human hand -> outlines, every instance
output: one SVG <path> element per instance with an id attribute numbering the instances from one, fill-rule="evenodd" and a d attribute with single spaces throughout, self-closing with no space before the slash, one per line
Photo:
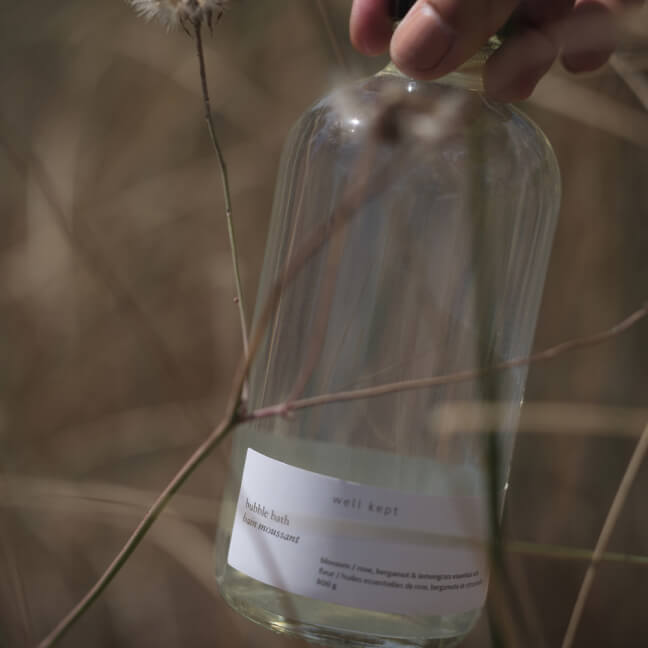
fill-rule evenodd
<path id="1" fill-rule="evenodd" d="M 418 0 L 394 32 L 389 10 L 390 0 L 353 0 L 350 23 L 351 40 L 358 50 L 369 55 L 381 54 L 389 48 L 393 63 L 406 74 L 418 79 L 435 79 L 454 70 L 469 58 L 514 15 L 516 28 L 496 53 L 491 56 L 484 68 L 484 83 L 487 94 L 501 101 L 514 101 L 527 98 L 558 56 L 566 69 L 572 72 L 591 71 L 603 65 L 616 47 L 616 17 L 625 6 L 641 4 L 636 0 Z"/>

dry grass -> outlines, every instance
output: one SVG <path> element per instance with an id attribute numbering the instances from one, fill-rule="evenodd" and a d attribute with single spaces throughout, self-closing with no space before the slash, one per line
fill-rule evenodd
<path id="1" fill-rule="evenodd" d="M 238 353 L 240 337 L 220 190 L 202 120 L 193 49 L 187 37 L 140 23 L 124 3 L 36 2 L 3 8 L 0 28 L 0 140 L 9 143 L 15 157 L 0 154 L 0 211 L 5 229 L 0 250 L 0 305 L 2 388 L 0 427 L 3 501 L 24 504 L 0 508 L 0 643 L 29 646 L 80 598 L 122 544 L 144 502 L 161 488 L 221 413 Z M 611 67 L 575 83 L 558 71 L 543 83 L 529 109 L 555 145 L 563 173 L 565 196 L 536 342 L 538 348 L 605 328 L 645 301 L 648 282 L 648 185 L 648 119 L 642 104 Z M 508 538 L 592 550 L 643 424 L 648 380 L 648 328 L 645 322 L 611 343 L 565 356 L 531 371 L 527 399 L 573 404 L 530 414 L 544 434 L 521 434 L 513 467 L 506 521 Z M 245 291 L 251 303 L 259 273 L 279 151 L 286 131 L 301 111 L 339 77 L 341 59 L 358 75 L 380 66 L 355 56 L 345 41 L 346 1 L 328 2 L 328 24 L 313 1 L 240 1 L 207 45 L 212 101 L 231 177 Z M 293 646 L 242 620 L 214 595 L 209 554 L 227 450 L 223 448 L 194 475 L 176 505 L 179 517 L 165 517 L 98 603 L 66 639 L 65 646 Z M 599 566 L 574 646 L 639 648 L 648 642 L 648 569 L 611 562 Z M 586 568 L 584 561 L 510 552 L 515 581 L 529 593 L 545 646 L 559 646 Z M 609 551 L 647 555 L 648 524 L 642 495 L 648 486 L 648 466 L 641 467 L 610 541 Z M 37 506 L 25 505 L 33 479 L 53 489 Z M 635 43 L 627 60 L 644 81 L 646 51 Z M 489 645 L 483 625 L 465 644 L 475 648 Z M 52 486 L 63 481 L 85 497 L 64 496 Z M 633 25 L 640 46 L 646 19 Z M 577 403 L 599 403 L 598 408 L 570 409 Z"/>

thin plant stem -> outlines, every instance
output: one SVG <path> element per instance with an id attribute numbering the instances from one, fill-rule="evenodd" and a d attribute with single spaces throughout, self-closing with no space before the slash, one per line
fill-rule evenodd
<path id="1" fill-rule="evenodd" d="M 648 84 L 643 75 L 633 68 L 633 67 L 627 60 L 617 53 L 614 53 L 610 59 L 610 65 L 633 93 L 647 111 L 648 109 Z"/>
<path id="2" fill-rule="evenodd" d="M 280 304 L 284 290 L 296 277 L 304 266 L 319 252 L 327 241 L 340 229 L 346 227 L 358 212 L 359 198 L 365 195 L 372 172 L 375 155 L 375 146 L 369 145 L 357 161 L 351 174 L 354 180 L 348 184 L 339 207 L 330 220 L 322 223 L 298 246 L 293 255 L 286 261 L 278 278 L 270 289 L 250 335 L 249 353 L 239 364 L 234 377 L 232 395 L 229 402 L 235 399 L 248 373 L 252 360 L 261 344 L 267 328 Z M 388 169 L 384 169 L 373 180 L 379 186 L 381 182 L 385 182 Z M 245 420 L 249 418 L 242 414 L 240 419 Z"/>
<path id="3" fill-rule="evenodd" d="M 247 372 L 249 358 L 244 358 L 234 380 L 232 393 L 223 421 L 196 450 L 158 497 L 120 551 L 97 582 L 81 600 L 39 644 L 39 648 L 48 648 L 54 645 L 84 613 L 101 594 L 120 570 L 174 495 L 219 442 L 239 423 L 254 419 L 285 415 L 292 409 L 302 409 L 339 401 L 366 398 L 403 389 L 403 384 L 408 388 L 423 388 L 424 385 L 411 386 L 412 381 L 381 386 L 371 389 L 327 395 L 268 407 L 245 414 L 239 411 L 242 382 Z M 648 314 L 648 304 L 605 332 L 583 338 L 567 341 L 526 358 L 483 369 L 427 379 L 428 385 L 436 385 L 472 380 L 482 372 L 504 369 L 537 361 L 550 359 L 568 351 L 600 343 L 627 330 Z M 321 232 L 313 238 L 292 263 L 288 265 L 265 309 L 269 319 L 283 288 L 324 242 L 327 238 Z M 252 351 L 255 347 L 255 337 L 260 341 L 261 331 L 257 331 L 253 337 Z M 648 446 L 648 427 L 642 437 Z M 371 392 L 365 396 L 357 392 Z M 380 389 L 380 394 L 374 392 Z"/>
<path id="4" fill-rule="evenodd" d="M 554 74 L 548 74 L 531 99 L 531 103 L 544 109 L 548 110 L 626 141 L 638 147 L 648 148 L 648 122 L 645 111 L 625 104 L 618 100 L 567 79 Z"/>
<path id="5" fill-rule="evenodd" d="M 594 561 L 594 554 L 593 550 L 576 548 L 566 546 L 516 541 L 505 542 L 505 548 L 508 552 L 536 557 L 561 560 L 571 560 Z M 604 552 L 597 556 L 599 563 L 623 564 L 637 566 L 648 567 L 648 556 L 639 555 L 616 552 Z"/>
<path id="6" fill-rule="evenodd" d="M 639 469 L 648 451 L 648 424 L 643 432 L 636 445 L 625 472 L 615 495 L 597 542 L 589 565 L 577 596 L 562 644 L 562 648 L 571 648 L 592 586 L 596 571 L 608 544 L 621 512 Z"/>
<path id="7" fill-rule="evenodd" d="M 237 419 L 235 410 L 231 410 L 222 422 L 196 450 L 171 481 L 163 490 L 149 509 L 122 548 L 95 584 L 75 606 L 39 644 L 39 648 L 47 648 L 54 645 L 86 611 L 107 587 L 129 558 L 170 500 L 204 459 L 208 456 L 211 451 L 231 430 L 236 425 Z"/>
<path id="8" fill-rule="evenodd" d="M 476 353 L 478 366 L 487 367 L 494 365 L 495 349 L 492 316 L 492 300 L 497 291 L 493 267 L 493 258 L 497 253 L 497 243 L 493 239 L 493 228 L 489 227 L 493 214 L 488 192 L 485 174 L 487 166 L 486 151 L 486 134 L 482 122 L 478 119 L 470 129 L 468 142 L 469 146 L 468 177 L 470 183 L 469 206 L 472 217 L 470 227 L 471 268 L 474 288 L 473 297 L 477 335 Z M 496 648 L 520 646 L 527 629 L 523 624 L 524 617 L 520 612 L 520 606 L 514 597 L 504 555 L 500 519 L 503 480 L 501 476 L 501 446 L 498 431 L 500 425 L 495 416 L 480 441 L 484 471 L 484 486 L 488 503 L 489 553 L 491 572 L 491 591 L 486 606 L 492 645 Z M 490 404 L 498 403 L 501 390 L 499 372 L 482 372 L 477 379 L 479 399 Z"/>
<path id="9" fill-rule="evenodd" d="M 623 333 L 648 316 L 648 302 L 613 326 L 600 332 L 587 336 L 571 339 L 525 357 L 517 358 L 485 367 L 425 378 L 388 383 L 371 387 L 325 394 L 282 403 L 253 410 L 243 417 L 247 420 L 265 418 L 270 416 L 285 415 L 295 411 L 328 404 L 378 397 L 387 394 L 420 389 L 475 380 L 488 373 L 504 371 L 513 368 L 545 362 L 569 352 L 598 345 Z"/>
<path id="10" fill-rule="evenodd" d="M 316 317 L 311 335 L 312 343 L 307 351 L 305 360 L 288 398 L 289 402 L 300 398 L 314 373 L 325 345 L 334 294 L 339 275 L 339 269 L 345 242 L 342 231 L 338 231 L 331 237 L 328 246 L 319 299 L 319 313 Z"/>
<path id="11" fill-rule="evenodd" d="M 241 283 L 238 254 L 238 250 L 232 217 L 231 193 L 226 162 L 214 126 L 206 74 L 206 69 L 201 29 L 202 21 L 196 21 L 194 25 L 195 37 L 203 102 L 205 114 L 204 116 L 208 129 L 210 140 L 217 157 L 221 177 L 225 206 L 225 214 L 231 254 L 236 294 L 235 300 L 238 308 L 244 353 L 248 356 L 249 350 L 248 333 L 246 319 L 246 312 Z"/>
<path id="12" fill-rule="evenodd" d="M 18 620 L 23 641 L 26 643 L 31 643 L 31 631 L 32 626 L 28 601 L 25 588 L 25 584 L 19 569 L 19 565 L 7 524 L 3 520 L 0 526 L 0 564 L 5 563 L 6 567 L 3 570 L 5 583 L 7 584 L 11 592 L 11 599 L 14 603 L 17 613 Z M 8 502 L 12 501 L 11 493 L 9 493 Z"/>
<path id="13" fill-rule="evenodd" d="M 268 385 L 269 376 L 272 360 L 275 354 L 279 328 L 279 322 L 285 305 L 280 298 L 272 315 L 272 325 L 269 320 L 267 325 L 269 330 L 268 341 L 268 347 L 266 364 L 262 386 L 260 390 L 260 402 L 264 402 Z M 302 184 L 298 196 L 296 196 L 296 217 L 291 227 L 291 232 L 289 238 L 289 243 L 287 248 L 286 259 L 291 259 L 295 249 L 295 243 L 299 227 L 302 223 L 304 201 L 306 196 L 306 185 Z M 312 158 L 314 143 L 313 138 L 310 138 L 306 147 L 306 151 L 304 167 L 304 174 L 308 176 L 311 172 Z M 314 128 L 319 128 L 322 117 L 320 114 L 317 118 Z"/>
<path id="14" fill-rule="evenodd" d="M 147 507 L 155 493 L 111 483 L 79 483 L 56 480 L 11 476 L 12 489 L 0 485 L 0 509 L 45 509 L 51 512 L 63 511 L 67 514 L 119 516 L 126 517 L 141 515 L 141 511 Z M 553 560 L 592 561 L 594 554 L 593 550 L 561 545 L 512 540 L 504 542 L 505 552 Z M 180 521 L 190 524 L 215 523 L 218 518 L 214 510 L 212 501 L 206 498 L 176 495 L 174 499 L 177 507 L 165 509 L 165 523 Z M 648 567 L 648 556 L 615 552 L 605 552 L 599 556 L 602 563 Z"/>
<path id="15" fill-rule="evenodd" d="M 644 423 L 648 415 L 648 408 L 625 408 L 597 405 L 547 401 L 530 402 L 526 401 L 521 409 L 516 427 L 519 432 L 554 436 L 559 435 L 579 435 L 587 437 L 623 438 L 627 437 L 636 438 L 642 433 Z M 509 410 L 510 403 L 500 403 L 494 406 L 482 402 L 457 400 L 448 402 L 438 406 L 432 415 L 431 427 L 448 431 L 443 434 L 480 434 L 499 417 L 498 409 Z"/>
<path id="16" fill-rule="evenodd" d="M 334 56 L 339 67 L 349 73 L 349 66 L 344 56 L 339 40 L 335 34 L 329 13 L 329 10 L 325 3 L 325 0 L 317 0 L 316 2 L 318 11 L 320 15 L 326 32 L 327 38 L 331 46 Z"/>
<path id="17" fill-rule="evenodd" d="M 331 223 L 317 229 L 285 266 L 280 277 L 271 290 L 250 340 L 249 353 L 244 354 L 235 373 L 224 418 L 179 470 L 148 510 L 125 544 L 98 580 L 74 607 L 39 644 L 37 648 L 48 648 L 54 645 L 87 610 L 102 593 L 120 570 L 174 495 L 219 442 L 239 423 L 243 421 L 241 396 L 248 372 L 251 360 L 259 346 L 265 329 L 286 287 L 298 274 L 301 269 L 338 229 L 345 226 L 356 212 L 356 198 L 364 193 L 373 155 L 373 150 L 371 146 L 361 160 L 359 182 L 350 184 L 339 211 Z"/>

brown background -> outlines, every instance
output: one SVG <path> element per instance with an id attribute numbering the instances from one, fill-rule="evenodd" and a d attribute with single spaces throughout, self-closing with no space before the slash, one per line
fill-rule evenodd
<path id="1" fill-rule="evenodd" d="M 221 413 L 240 345 L 220 185 L 202 119 L 192 40 L 137 19 L 124 1 L 11 3 L 3 0 L 0 10 L 0 438 L 0 646 L 34 645 L 93 583 L 135 525 L 143 507 L 168 480 Z M 641 105 L 609 66 L 594 76 L 570 81 L 557 69 L 527 108 L 554 144 L 564 176 L 564 200 L 536 338 L 537 348 L 606 328 L 648 299 L 648 121 Z M 237 0 L 206 46 L 217 129 L 230 167 L 236 224 L 249 311 L 258 280 L 278 158 L 286 132 L 300 113 L 343 76 L 340 55 L 354 77 L 376 71 L 382 62 L 362 59 L 349 48 L 346 35 L 347 1 L 324 2 L 341 52 L 335 52 L 316 0 Z M 210 559 L 226 455 L 224 446 L 195 473 L 174 505 L 177 516 L 164 516 L 103 597 L 61 644 L 65 646 L 287 646 L 299 643 L 276 637 L 231 613 L 215 592 Z M 604 436 L 573 435 L 570 424 L 548 409 L 550 435 L 520 435 L 506 517 L 509 538 L 592 548 L 632 449 L 632 441 L 617 432 L 638 432 L 642 423 L 613 425 Z M 586 405 L 648 408 L 648 323 L 610 342 L 531 369 L 526 399 L 575 403 L 600 420 Z M 648 646 L 648 566 L 605 565 L 600 568 L 576 643 L 577 647 Z M 585 566 L 583 562 L 511 556 L 519 584 L 526 581 L 541 630 L 537 645 L 559 646 Z M 610 545 L 610 550 L 648 555 L 648 466 L 642 468 Z M 648 61 L 645 38 L 634 41 L 631 62 L 642 75 Z M 489 646 L 484 623 L 465 646 Z M 646 15 L 635 27 L 648 34 Z"/>

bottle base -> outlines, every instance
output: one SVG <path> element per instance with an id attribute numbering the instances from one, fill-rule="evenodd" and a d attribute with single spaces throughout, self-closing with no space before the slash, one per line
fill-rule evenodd
<path id="1" fill-rule="evenodd" d="M 228 567 L 230 578 L 219 583 L 220 592 L 227 604 L 234 610 L 249 620 L 278 634 L 298 637 L 316 645 L 335 647 L 364 648 L 453 648 L 459 645 L 466 635 L 469 627 L 464 626 L 466 631 L 442 636 L 430 636 L 438 633 L 425 633 L 420 619 L 395 616 L 393 621 L 378 617 L 383 616 L 357 609 L 337 606 L 288 594 L 278 589 L 252 581 Z M 305 620 L 309 615 L 312 619 L 317 608 L 321 608 L 322 616 L 317 618 L 317 623 Z M 437 626 L 442 618 L 434 617 L 426 620 Z M 478 616 L 478 610 L 472 614 L 470 628 Z M 352 629 L 354 625 L 360 628 L 366 627 L 367 631 Z M 310 609 L 311 615 L 303 614 L 305 608 Z M 419 634 L 415 630 L 417 626 L 423 631 Z M 328 608 L 339 608 L 334 611 Z"/>

